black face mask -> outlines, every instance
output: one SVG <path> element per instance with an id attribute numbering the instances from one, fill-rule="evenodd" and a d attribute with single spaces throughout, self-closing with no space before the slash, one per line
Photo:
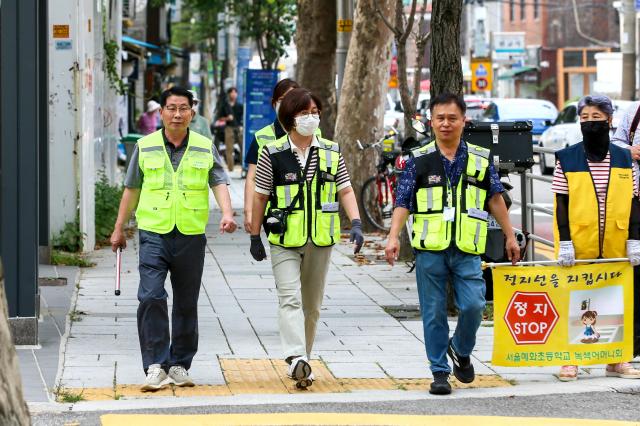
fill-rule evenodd
<path id="1" fill-rule="evenodd" d="M 584 147 L 587 157 L 590 161 L 602 161 L 606 157 L 609 147 L 610 138 L 609 137 L 609 124 L 607 120 L 603 120 L 601 121 L 587 121 L 581 122 L 581 129 L 583 136 Z"/>

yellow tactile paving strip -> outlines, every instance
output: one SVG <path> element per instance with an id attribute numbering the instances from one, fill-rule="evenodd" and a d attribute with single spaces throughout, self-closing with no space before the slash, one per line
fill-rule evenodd
<path id="1" fill-rule="evenodd" d="M 239 414 L 176 415 L 152 415 L 110 414 L 101 416 L 102 426 L 121 426 L 125 425 L 148 426 L 206 426 L 227 425 L 231 426 L 248 425 L 262 426 L 267 425 L 385 425 L 410 426 L 465 426 L 469 425 L 480 426 L 538 426 L 542 422 L 547 426 L 639 426 L 640 422 L 603 420 L 518 417 L 478 416 L 444 416 L 344 413 L 270 413 L 250 414 Z"/>
<path id="2" fill-rule="evenodd" d="M 79 395 L 81 400 L 94 401 L 101 400 L 164 397 L 222 396 L 244 394 L 280 394 L 306 392 L 313 393 L 334 393 L 355 392 L 371 390 L 419 390 L 428 391 L 431 379 L 362 378 L 336 378 L 321 360 L 312 360 L 311 365 L 316 379 L 311 387 L 306 390 L 300 390 L 295 387 L 295 382 L 287 377 L 287 366 L 284 361 L 273 359 L 221 359 L 220 364 L 226 383 L 222 385 L 200 385 L 189 388 L 170 386 L 155 392 L 142 392 L 139 385 L 116 385 L 112 388 L 91 388 L 77 389 L 63 388 L 65 395 Z M 512 386 L 508 382 L 496 375 L 478 375 L 472 384 L 463 384 L 452 378 L 451 384 L 455 388 L 479 388 Z"/>

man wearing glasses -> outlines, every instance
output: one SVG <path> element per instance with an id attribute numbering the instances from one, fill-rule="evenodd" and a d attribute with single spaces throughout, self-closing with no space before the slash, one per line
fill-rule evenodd
<path id="1" fill-rule="evenodd" d="M 137 323 L 144 372 L 147 376 L 141 390 L 154 391 L 173 383 L 178 386 L 194 386 L 187 372 L 198 347 L 198 329 L 197 304 L 203 270 L 206 241 L 205 232 L 209 211 L 209 187 L 223 213 L 219 228 L 220 233 L 234 232 L 236 228 L 228 189 L 229 179 L 223 168 L 219 155 L 211 140 L 188 130 L 193 114 L 193 95 L 184 88 L 174 87 L 162 93 L 160 110 L 163 128 L 140 139 L 136 146 L 126 175 L 124 191 L 111 241 L 113 251 L 126 248 L 124 228 L 135 208 L 139 232 L 139 277 Z M 173 307 L 171 315 L 171 337 L 169 333 L 169 318 L 164 283 L 169 270 L 173 292 Z"/>

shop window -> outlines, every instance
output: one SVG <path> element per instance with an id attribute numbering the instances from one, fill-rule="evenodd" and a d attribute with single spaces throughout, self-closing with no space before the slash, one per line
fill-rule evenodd
<path id="1" fill-rule="evenodd" d="M 563 55 L 564 67 L 583 67 L 583 50 L 564 50 Z"/>

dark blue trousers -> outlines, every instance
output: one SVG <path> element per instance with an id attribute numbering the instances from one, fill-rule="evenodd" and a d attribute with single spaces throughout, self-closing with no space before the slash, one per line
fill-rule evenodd
<path id="1" fill-rule="evenodd" d="M 189 370 L 198 347 L 198 328 L 197 305 L 203 271 L 206 240 L 205 235 L 183 235 L 175 229 L 166 235 L 140 230 L 139 270 L 140 278 L 138 293 L 139 306 L 137 313 L 137 324 L 144 371 L 152 364 L 159 364 L 166 370 L 172 366 L 180 365 Z M 170 334 L 167 301 L 168 295 L 164 287 L 166 277 L 169 271 L 173 293 L 173 306 L 171 316 L 171 337 Z"/>

